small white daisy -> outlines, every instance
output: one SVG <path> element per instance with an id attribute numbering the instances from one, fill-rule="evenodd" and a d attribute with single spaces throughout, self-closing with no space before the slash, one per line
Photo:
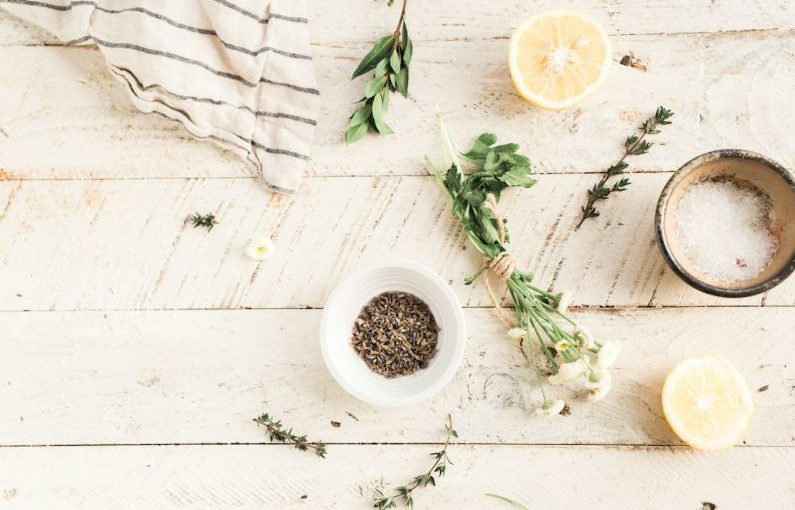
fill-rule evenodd
<path id="1" fill-rule="evenodd" d="M 267 260 L 272 256 L 275 250 L 275 245 L 270 238 L 262 238 L 254 240 L 250 243 L 245 253 L 251 258 L 257 260 Z"/>
<path id="2" fill-rule="evenodd" d="M 550 376 L 549 375 L 548 382 L 553 385 L 561 385 L 580 376 L 586 368 L 586 364 L 581 358 L 573 362 L 561 364 L 557 373 Z"/>
<path id="3" fill-rule="evenodd" d="M 608 368 L 614 364 L 621 350 L 621 344 L 613 341 L 607 341 L 602 346 L 598 352 L 597 357 L 597 365 L 602 368 Z"/>

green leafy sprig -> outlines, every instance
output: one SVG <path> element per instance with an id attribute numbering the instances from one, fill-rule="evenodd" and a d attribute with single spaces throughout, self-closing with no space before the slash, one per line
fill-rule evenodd
<path id="1" fill-rule="evenodd" d="M 386 495 L 380 490 L 376 490 L 376 495 L 373 501 L 373 507 L 380 510 L 384 510 L 397 507 L 399 502 L 409 508 L 413 508 L 414 500 L 414 491 L 418 489 L 436 485 L 436 479 L 444 476 L 448 465 L 453 465 L 447 454 L 448 447 L 452 438 L 458 438 L 457 432 L 452 428 L 452 417 L 448 414 L 447 421 L 445 425 L 446 435 L 445 441 L 441 450 L 430 454 L 435 460 L 428 471 L 414 477 L 411 482 L 406 485 L 394 488 L 391 495 Z"/>
<path id="2" fill-rule="evenodd" d="M 638 128 L 640 134 L 634 133 L 627 138 L 624 143 L 624 153 L 620 159 L 606 170 L 599 181 L 593 187 L 587 191 L 587 204 L 581 207 L 582 216 L 576 227 L 578 229 L 586 219 L 598 217 L 600 213 L 595 206 L 596 201 L 607 199 L 611 193 L 624 191 L 631 183 L 627 177 L 623 177 L 608 187 L 607 182 L 611 177 L 623 174 L 629 165 L 625 160 L 629 156 L 637 156 L 647 153 L 653 144 L 645 140 L 646 136 L 659 133 L 659 126 L 671 124 L 670 118 L 675 114 L 661 105 L 652 117 L 645 120 Z"/>
<path id="3" fill-rule="evenodd" d="M 322 442 L 310 442 L 305 435 L 297 435 L 292 433 L 292 428 L 284 430 L 281 421 L 275 420 L 266 412 L 260 416 L 253 419 L 258 425 L 263 427 L 267 432 L 271 441 L 279 442 L 293 445 L 297 449 L 301 451 L 312 450 L 318 457 L 325 458 L 327 452 L 326 445 Z"/>
<path id="4" fill-rule="evenodd" d="M 208 232 L 212 230 L 214 226 L 218 223 L 215 218 L 214 214 L 201 215 L 197 213 L 195 213 L 188 217 L 188 221 L 190 221 L 194 228 L 206 228 Z"/>
<path id="5" fill-rule="evenodd" d="M 413 53 L 413 43 L 409 36 L 405 19 L 408 0 L 404 0 L 397 27 L 393 33 L 379 38 L 352 74 L 352 80 L 373 70 L 373 76 L 366 84 L 363 98 L 358 102 L 360 105 L 350 118 L 345 137 L 346 144 L 353 143 L 361 139 L 368 131 L 380 134 L 392 134 L 392 130 L 382 118 L 388 109 L 390 94 L 396 91 L 407 98 L 409 83 L 409 66 Z M 390 0 L 388 5 L 392 5 L 394 0 Z"/>
<path id="6" fill-rule="evenodd" d="M 565 408 L 565 401 L 549 399 L 544 388 L 542 368 L 558 378 L 569 377 L 572 368 L 578 368 L 571 378 L 582 376 L 591 384 L 597 385 L 604 380 L 605 387 L 610 388 L 607 376 L 596 370 L 590 357 L 598 354 L 604 344 L 595 340 L 566 313 L 568 297 L 564 293 L 556 294 L 533 285 L 533 274 L 516 268 L 514 259 L 507 250 L 506 244 L 509 239 L 504 220 L 500 217 L 496 207 L 502 191 L 509 187 L 530 187 L 536 182 L 530 175 L 532 168 L 527 157 L 517 153 L 518 146 L 514 144 L 497 145 L 494 135 L 481 135 L 470 152 L 459 154 L 456 150 L 440 116 L 440 125 L 446 150 L 453 163 L 444 174 L 427 156 L 426 162 L 432 174 L 436 175 L 451 199 L 453 212 L 473 245 L 486 258 L 481 269 L 465 281 L 472 284 L 486 269 L 494 269 L 494 262 L 512 261 L 509 274 L 503 274 L 514 308 L 514 315 L 508 334 L 518 340 L 520 350 L 535 374 L 544 401 L 538 414 L 557 414 Z M 472 162 L 473 170 L 465 177 L 459 155 Z M 561 367 L 574 363 L 562 374 Z M 499 313 L 499 303 L 490 292 Z"/>

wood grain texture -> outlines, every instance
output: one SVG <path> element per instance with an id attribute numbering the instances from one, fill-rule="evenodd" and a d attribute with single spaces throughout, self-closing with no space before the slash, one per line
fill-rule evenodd
<path id="1" fill-rule="evenodd" d="M 464 286 L 464 278 L 477 270 L 479 259 L 452 216 L 442 188 L 432 177 L 311 178 L 291 203 L 284 196 L 268 195 L 254 179 L 199 179 L 0 182 L 0 262 L 0 310 L 55 310 L 253 308 L 321 307 L 334 283 L 357 267 L 394 257 L 408 257 L 430 266 L 449 281 L 465 306 L 490 306 L 490 301 L 482 285 Z M 538 285 L 573 292 L 575 305 L 591 306 L 750 305 L 795 305 L 795 279 L 790 279 L 765 295 L 736 300 L 712 297 L 689 288 L 669 270 L 659 254 L 653 231 L 653 208 L 668 174 L 637 174 L 630 189 L 602 205 L 603 217 L 574 231 L 585 189 L 593 184 L 593 175 L 544 175 L 533 189 L 507 193 L 502 206 L 512 237 L 512 247 L 522 267 L 535 272 Z M 268 262 L 258 263 L 244 255 L 249 240 L 263 234 L 274 237 L 278 251 Z M 214 212 L 220 223 L 210 232 L 189 226 L 185 218 L 195 212 Z"/>
<path id="2" fill-rule="evenodd" d="M 616 62 L 630 50 L 649 67 L 645 72 L 615 63 L 605 87 L 579 107 L 562 112 L 545 112 L 529 106 L 515 94 L 507 71 L 507 39 L 464 44 L 460 41 L 428 41 L 419 46 L 412 67 L 412 98 L 395 98 L 388 120 L 397 133 L 385 138 L 370 137 L 350 147 L 341 143 L 346 121 L 363 88 L 363 81 L 349 82 L 349 73 L 367 49 L 363 43 L 318 46 L 315 57 L 324 102 L 309 175 L 423 175 L 422 155 L 437 152 L 435 105 L 441 107 L 462 147 L 483 131 L 494 131 L 504 140 L 518 141 L 541 173 L 600 172 L 618 157 L 623 139 L 661 103 L 677 112 L 674 123 L 656 137 L 657 147 L 631 163 L 638 172 L 670 172 L 700 153 L 719 148 L 743 148 L 762 152 L 791 168 L 795 162 L 795 140 L 787 123 L 795 111 L 787 92 L 795 87 L 795 31 L 732 34 L 614 37 Z M 0 75 L 0 167 L 7 178 L 36 179 L 138 177 L 235 177 L 255 175 L 242 160 L 210 143 L 193 140 L 183 128 L 162 118 L 136 113 L 121 85 L 110 77 L 98 52 L 88 48 L 0 48 L 0 59 L 16 72 Z"/>
<path id="3" fill-rule="evenodd" d="M 791 337 L 795 327 L 795 314 L 784 308 L 697 308 L 579 313 L 575 316 L 599 338 L 621 341 L 624 349 L 613 370 L 613 392 L 598 405 L 585 402 L 579 389 L 547 388 L 571 403 L 572 415 L 541 418 L 534 415 L 540 399 L 533 375 L 491 310 L 467 310 L 468 340 L 465 359 L 454 380 L 437 397 L 413 406 L 385 410 L 358 402 L 333 382 L 322 360 L 317 335 L 320 310 L 138 312 L 1 313 L 2 344 L 11 346 L 0 359 L 0 445 L 267 442 L 264 433 L 250 420 L 267 410 L 300 432 L 331 443 L 434 442 L 447 413 L 451 412 L 463 443 L 680 445 L 662 417 L 660 394 L 665 375 L 683 357 L 718 351 L 739 368 L 753 390 L 756 412 L 744 444 L 766 446 L 795 446 L 795 372 L 791 364 Z M 329 425 L 332 420 L 342 423 L 338 429 Z"/>
<path id="4" fill-rule="evenodd" d="M 542 10 L 564 8 L 574 8 L 587 13 L 603 24 L 610 35 L 639 34 L 665 34 L 760 30 L 795 28 L 795 14 L 791 2 L 784 0 L 749 1 L 745 0 L 653 0 L 644 2 L 585 0 L 543 0 L 532 2 L 524 0 L 509 0 L 487 3 L 476 0 L 436 0 L 430 3 L 412 2 L 409 12 L 412 37 L 418 40 L 456 39 L 477 40 L 507 36 L 522 19 Z M 352 0 L 344 3 L 313 0 L 308 2 L 313 40 L 318 44 L 336 44 L 348 41 L 370 41 L 376 36 L 393 29 L 398 13 L 397 7 L 387 8 L 386 1 Z M 27 45 L 62 44 L 56 38 L 0 10 L 0 45 Z"/>
<path id="5" fill-rule="evenodd" d="M 338 446 L 325 461 L 277 446 L 108 447 L 0 449 L 0 505 L 11 510 L 36 508 L 83 509 L 131 508 L 194 509 L 238 508 L 366 510 L 375 487 L 402 483 L 427 466 L 429 445 L 421 446 Z M 744 510 L 751 507 L 783 509 L 795 506 L 795 482 L 784 466 L 795 464 L 795 448 L 737 448 L 721 453 L 701 453 L 678 449 L 633 448 L 453 446 L 450 453 L 455 463 L 437 486 L 417 494 L 416 508 L 474 508 L 485 510 L 506 510 L 510 507 L 484 495 L 494 491 L 523 501 L 533 509 L 585 508 L 611 510 L 618 508 L 656 508 L 699 509 L 705 500 L 721 510 Z"/>

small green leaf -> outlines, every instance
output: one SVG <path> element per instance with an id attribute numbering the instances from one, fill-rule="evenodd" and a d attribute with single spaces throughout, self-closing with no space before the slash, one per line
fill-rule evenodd
<path id="1" fill-rule="evenodd" d="M 375 77 L 368 82 L 365 88 L 365 97 L 369 99 L 373 97 L 381 91 L 386 83 L 386 75 L 381 77 Z"/>
<path id="2" fill-rule="evenodd" d="M 413 42 L 409 39 L 407 39 L 406 45 L 403 51 L 403 61 L 406 66 L 410 64 L 413 54 Z"/>
<path id="3" fill-rule="evenodd" d="M 378 39 L 373 47 L 363 59 L 353 73 L 351 79 L 354 79 L 374 69 L 380 61 L 386 57 L 392 49 L 394 45 L 394 35 L 389 35 Z"/>
<path id="4" fill-rule="evenodd" d="M 396 48 L 392 53 L 389 62 L 390 66 L 395 73 L 399 73 L 401 69 L 401 58 Z"/>
<path id="5" fill-rule="evenodd" d="M 379 78 L 386 75 L 387 71 L 387 68 L 389 64 L 389 61 L 385 59 L 382 59 L 377 65 L 375 69 L 374 76 Z"/>
<path id="6" fill-rule="evenodd" d="M 383 122 L 382 118 L 383 112 L 383 99 L 381 94 L 377 94 L 374 98 L 373 102 L 372 111 L 372 119 L 377 131 L 381 134 L 392 134 L 393 132 L 387 124 Z"/>
<path id="7" fill-rule="evenodd" d="M 408 97 L 409 72 L 408 67 L 404 67 L 400 71 L 400 72 L 397 76 L 396 84 L 396 88 L 404 97 Z"/>
<path id="8" fill-rule="evenodd" d="M 356 126 L 349 128 L 346 132 L 345 138 L 346 144 L 350 144 L 354 143 L 359 140 L 367 133 L 368 127 L 368 123 L 363 123 Z"/>
<path id="9" fill-rule="evenodd" d="M 389 104 L 390 93 L 388 88 L 386 88 L 381 92 L 382 100 L 382 104 L 383 102 L 382 109 L 384 113 L 388 110 Z"/>
<path id="10" fill-rule="evenodd" d="M 366 103 L 358 109 L 356 111 L 350 118 L 349 127 L 355 127 L 361 124 L 366 122 L 371 115 L 372 107 L 370 103 Z"/>
<path id="11" fill-rule="evenodd" d="M 472 149 L 463 156 L 469 159 L 484 159 L 490 148 L 497 140 L 496 135 L 489 133 L 484 133 L 479 136 L 474 143 Z"/>

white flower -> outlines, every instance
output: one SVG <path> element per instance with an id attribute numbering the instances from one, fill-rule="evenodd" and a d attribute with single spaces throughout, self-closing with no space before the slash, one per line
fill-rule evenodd
<path id="1" fill-rule="evenodd" d="M 251 242 L 246 250 L 246 254 L 253 259 L 258 260 L 266 260 L 270 258 L 275 250 L 275 246 L 272 240 L 268 238 L 259 238 Z"/>
<path id="2" fill-rule="evenodd" d="M 573 336 L 581 342 L 580 349 L 586 350 L 595 347 L 595 342 L 594 344 L 593 338 L 589 330 L 584 327 L 576 326 L 573 332 Z"/>
<path id="3" fill-rule="evenodd" d="M 561 364 L 557 373 L 548 377 L 548 382 L 553 385 L 561 385 L 566 382 L 572 380 L 581 375 L 586 368 L 586 365 L 583 359 L 579 359 L 573 362 Z"/>
<path id="4" fill-rule="evenodd" d="M 621 350 L 621 344 L 613 341 L 606 341 L 597 353 L 597 365 L 602 368 L 608 368 L 613 365 Z"/>
<path id="5" fill-rule="evenodd" d="M 559 353 L 564 352 L 570 349 L 571 345 L 569 341 L 565 339 L 562 339 L 557 342 L 554 345 L 555 350 Z"/>
<path id="6" fill-rule="evenodd" d="M 587 397 L 590 402 L 596 402 L 606 397 L 610 390 L 612 385 L 610 373 L 605 370 L 599 370 L 595 379 L 589 378 L 588 379 L 585 384 L 589 391 L 588 397 Z"/>
<path id="7" fill-rule="evenodd" d="M 558 300 L 556 308 L 558 312 L 564 313 L 567 311 L 572 302 L 573 296 L 569 291 L 564 291 L 558 296 Z"/>
<path id="8" fill-rule="evenodd" d="M 550 401 L 546 401 L 540 408 L 536 409 L 536 414 L 539 416 L 553 416 L 559 414 L 564 409 L 565 405 L 565 401 L 559 399 Z"/>
<path id="9" fill-rule="evenodd" d="M 527 337 L 527 333 L 524 329 L 516 327 L 517 328 L 512 328 L 507 331 L 507 335 L 514 340 L 518 340 L 523 339 Z"/>

